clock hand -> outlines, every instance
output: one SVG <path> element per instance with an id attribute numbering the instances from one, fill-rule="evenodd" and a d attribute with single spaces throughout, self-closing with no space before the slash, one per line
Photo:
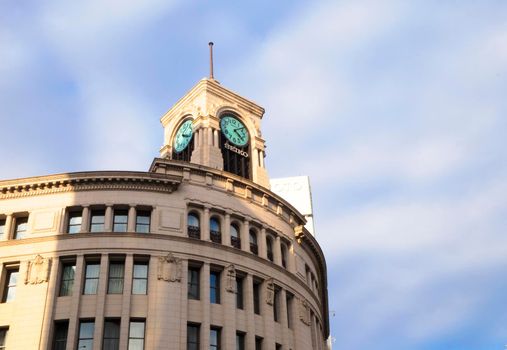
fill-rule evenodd
<path id="1" fill-rule="evenodd" d="M 182 134 L 183 137 L 189 137 L 192 135 L 190 134 Z"/>
<path id="2" fill-rule="evenodd" d="M 240 135 L 236 130 L 235 128 L 234 132 L 239 136 L 241 140 L 244 140 L 243 136 Z"/>

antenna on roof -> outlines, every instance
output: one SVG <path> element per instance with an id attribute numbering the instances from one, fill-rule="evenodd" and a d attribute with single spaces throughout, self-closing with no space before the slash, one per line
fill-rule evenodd
<path id="1" fill-rule="evenodd" d="M 213 42 L 209 42 L 210 54 L 210 79 L 214 79 L 213 70 Z"/>

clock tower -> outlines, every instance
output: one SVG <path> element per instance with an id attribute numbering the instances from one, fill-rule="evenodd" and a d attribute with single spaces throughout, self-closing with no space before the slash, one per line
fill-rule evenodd
<path id="1" fill-rule="evenodd" d="M 161 121 L 164 128 L 164 143 L 160 153 L 162 158 L 182 161 L 201 165 L 225 171 L 250 180 L 264 187 L 269 188 L 269 181 L 264 161 L 265 153 L 265 142 L 262 138 L 261 129 L 261 121 L 265 110 L 253 102 L 225 88 L 211 76 L 201 80 L 168 111 L 162 116 Z"/>

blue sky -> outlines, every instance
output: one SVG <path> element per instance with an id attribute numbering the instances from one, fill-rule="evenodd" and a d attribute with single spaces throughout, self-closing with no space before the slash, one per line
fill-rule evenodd
<path id="1" fill-rule="evenodd" d="M 166 0 L 14 1 L 0 1 L 0 149 L 3 155 L 0 179 L 82 170 L 115 169 L 146 170 L 163 142 L 159 117 L 201 78 L 207 75 L 208 40 L 215 41 L 215 77 L 225 86 L 254 100 L 267 109 L 262 128 L 268 146 L 266 163 L 271 177 L 310 175 L 312 183 L 317 234 L 327 256 L 332 333 L 336 349 L 439 349 L 454 350 L 504 349 L 507 337 L 507 1 L 399 1 L 395 0 L 214 2 Z"/>

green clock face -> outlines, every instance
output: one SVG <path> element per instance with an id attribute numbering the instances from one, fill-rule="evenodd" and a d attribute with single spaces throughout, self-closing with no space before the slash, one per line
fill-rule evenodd
<path id="1" fill-rule="evenodd" d="M 241 147 L 247 145 L 249 138 L 247 130 L 244 124 L 235 117 L 231 115 L 227 115 L 221 118 L 220 125 L 222 132 L 228 140 L 237 146 Z"/>
<path id="2" fill-rule="evenodd" d="M 192 120 L 187 120 L 180 126 L 178 130 L 174 139 L 173 147 L 175 152 L 178 153 L 183 151 L 188 145 L 192 137 Z"/>

